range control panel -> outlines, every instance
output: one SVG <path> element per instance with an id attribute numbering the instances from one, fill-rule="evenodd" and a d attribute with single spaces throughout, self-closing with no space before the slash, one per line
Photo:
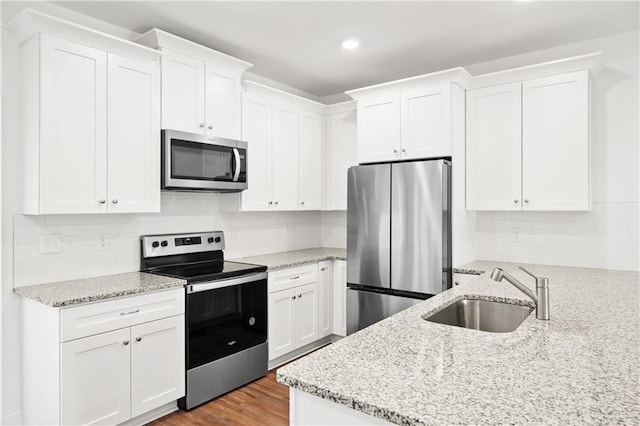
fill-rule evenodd
<path id="1" fill-rule="evenodd" d="M 147 235 L 141 237 L 143 257 L 153 257 L 180 254 L 185 254 L 216 250 L 224 250 L 225 247 L 223 231 L 213 231 L 209 232 L 181 234 Z"/>

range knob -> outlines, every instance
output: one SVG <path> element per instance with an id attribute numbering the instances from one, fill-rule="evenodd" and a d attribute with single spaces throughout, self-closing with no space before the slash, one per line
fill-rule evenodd
<path id="1" fill-rule="evenodd" d="M 215 242 L 218 243 L 221 241 L 221 237 L 215 237 Z"/>
<path id="2" fill-rule="evenodd" d="M 213 237 L 209 237 L 207 241 L 209 242 L 207 243 L 212 243 L 214 242 L 214 238 Z"/>
<path id="3" fill-rule="evenodd" d="M 151 243 L 151 247 L 156 248 L 160 247 L 160 243 L 156 241 L 155 241 Z"/>
<path id="4" fill-rule="evenodd" d="M 167 247 L 168 246 L 168 242 L 165 240 L 161 242 L 161 246 L 163 247 Z"/>

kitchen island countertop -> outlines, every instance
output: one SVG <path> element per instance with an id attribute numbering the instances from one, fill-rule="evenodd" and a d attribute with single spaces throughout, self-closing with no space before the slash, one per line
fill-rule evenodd
<path id="1" fill-rule="evenodd" d="M 277 381 L 293 388 L 387 421 L 399 424 L 573 424 L 598 423 L 638 424 L 640 420 L 640 324 L 639 306 L 640 273 L 542 265 L 527 265 L 532 272 L 550 279 L 550 321 L 537 320 L 534 311 L 514 333 L 490 333 L 427 322 L 423 318 L 468 295 L 487 299 L 533 305 L 527 297 L 508 283 L 491 281 L 489 274 L 493 267 L 500 266 L 531 288 L 534 281 L 512 263 L 476 261 L 463 267 L 487 271 L 483 274 L 277 370 Z"/>

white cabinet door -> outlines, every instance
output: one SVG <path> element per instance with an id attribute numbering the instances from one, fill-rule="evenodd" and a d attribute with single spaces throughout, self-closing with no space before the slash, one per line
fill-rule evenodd
<path id="1" fill-rule="evenodd" d="M 39 172 L 40 204 L 39 213 L 93 213 L 106 212 L 107 184 L 107 56 L 106 52 L 42 34 L 41 38 L 40 63 L 40 168 Z"/>
<path id="2" fill-rule="evenodd" d="M 271 157 L 272 116 L 270 102 L 264 98 L 248 94 L 243 94 L 242 121 L 242 139 L 248 143 L 247 168 L 248 189 L 242 192 L 242 209 L 246 211 L 262 211 L 270 209 L 273 203 L 271 188 Z"/>
<path id="3" fill-rule="evenodd" d="M 110 212 L 128 213 L 135 212 L 160 212 L 160 109 L 160 75 L 157 61 L 142 63 L 109 53 L 108 58 L 108 93 L 107 97 L 108 111 L 108 195 L 107 204 Z"/>
<path id="4" fill-rule="evenodd" d="M 358 101 L 357 111 L 358 129 L 358 159 L 359 163 L 375 162 L 400 159 L 400 101 L 398 93 L 381 98 Z"/>
<path id="5" fill-rule="evenodd" d="M 466 210 L 520 210 L 522 205 L 521 194 L 521 82 L 507 84 L 466 91 L 466 127 L 467 131 L 466 150 Z"/>
<path id="6" fill-rule="evenodd" d="M 182 397 L 185 393 L 185 355 L 184 348 L 185 332 L 184 315 L 176 316 L 131 327 L 131 418 L 135 417 Z"/>
<path id="7" fill-rule="evenodd" d="M 346 261 L 336 260 L 333 266 L 333 319 L 332 324 L 333 330 L 333 334 L 341 336 L 346 336 L 346 286 L 347 282 L 346 277 Z"/>
<path id="8" fill-rule="evenodd" d="M 294 107 L 282 104 L 274 104 L 272 112 L 272 182 L 273 208 L 280 210 L 298 210 L 298 110 Z"/>
<path id="9" fill-rule="evenodd" d="M 130 419 L 130 329 L 126 328 L 60 344 L 60 361 L 61 413 L 60 424 L 68 425 L 87 424 L 117 424 Z"/>
<path id="10" fill-rule="evenodd" d="M 240 75 L 236 73 L 225 73 L 214 66 L 210 64 L 206 64 L 206 95 L 205 108 L 206 114 L 205 127 L 206 133 L 224 138 L 237 139 L 240 137 L 240 116 L 241 112 L 240 87 Z"/>
<path id="11" fill-rule="evenodd" d="M 586 210 L 590 209 L 589 190 L 589 134 L 588 130 L 589 108 L 589 76 L 587 70 L 525 81 L 523 83 L 522 170 L 522 194 L 524 210 Z"/>
<path id="12" fill-rule="evenodd" d="M 402 131 L 401 142 L 401 158 L 423 158 L 447 156 L 451 155 L 451 92 L 450 85 L 445 85 L 404 92 L 401 95 L 401 127 Z"/>
<path id="13" fill-rule="evenodd" d="M 205 124 L 205 62 L 201 60 L 169 50 L 163 49 L 162 62 L 162 128 L 195 133 L 203 133 Z"/>
<path id="14" fill-rule="evenodd" d="M 349 112 L 340 113 L 329 116 L 327 135 L 327 178 L 328 186 L 326 190 L 326 203 L 325 208 L 331 210 L 347 210 L 347 172 L 350 166 L 357 165 L 357 131 L 356 114 L 354 110 Z"/>
<path id="15" fill-rule="evenodd" d="M 296 342 L 295 306 L 297 300 L 298 288 L 293 288 L 268 294 L 268 309 L 269 319 L 268 323 L 269 361 L 277 358 L 295 349 L 297 341 Z"/>
<path id="16" fill-rule="evenodd" d="M 299 151 L 298 155 L 299 171 L 299 208 L 303 210 L 320 210 L 322 206 L 323 181 L 322 180 L 322 158 L 324 134 L 324 117 L 317 113 L 304 110 L 299 110 L 299 132 L 298 147 Z"/>
<path id="17" fill-rule="evenodd" d="M 319 263 L 318 297 L 319 303 L 319 313 L 318 317 L 319 329 L 319 338 L 332 334 L 333 330 L 332 326 L 333 316 L 333 261 L 323 261 Z"/>
<path id="18" fill-rule="evenodd" d="M 319 338 L 318 307 L 319 309 L 318 286 L 317 282 L 291 289 L 297 291 L 295 295 L 295 318 L 294 322 L 296 331 L 296 343 L 295 348 L 300 347 L 313 342 Z"/>

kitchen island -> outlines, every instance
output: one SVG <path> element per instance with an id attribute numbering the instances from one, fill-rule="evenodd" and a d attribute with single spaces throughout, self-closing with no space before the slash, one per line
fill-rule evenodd
<path id="1" fill-rule="evenodd" d="M 290 410 L 292 424 L 368 423 L 425 424 L 564 424 L 605 423 L 638 424 L 640 420 L 640 273 L 539 265 L 525 265 L 536 274 L 550 279 L 550 321 L 537 320 L 534 312 L 512 333 L 490 333 L 428 322 L 423 318 L 466 296 L 534 306 L 525 295 L 506 282 L 495 282 L 488 277 L 492 269 L 498 265 L 533 289 L 533 280 L 517 268 L 516 264 L 476 261 L 462 267 L 488 271 L 428 300 L 279 369 L 276 379 L 291 388 Z"/>

